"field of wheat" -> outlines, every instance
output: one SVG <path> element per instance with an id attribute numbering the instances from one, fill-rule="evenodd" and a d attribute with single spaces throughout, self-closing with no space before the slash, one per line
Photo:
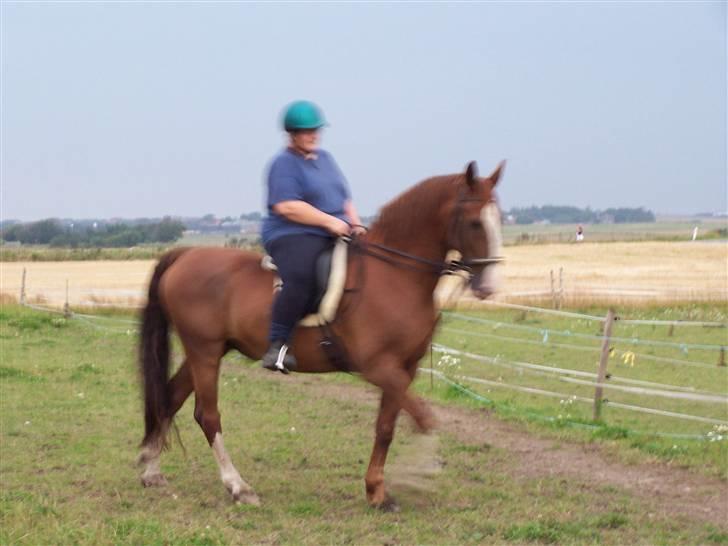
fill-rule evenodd
<path id="1" fill-rule="evenodd" d="M 562 283 L 565 299 L 663 302 L 667 301 L 728 300 L 728 244 L 720 242 L 629 242 L 625 243 L 597 243 L 514 246 L 504 248 L 506 262 L 500 269 L 502 283 L 499 298 L 513 300 L 550 298 L 552 270 L 556 291 Z M 0 293 L 18 298 L 20 294 L 23 273 L 26 269 L 26 293 L 28 300 L 57 305 L 64 304 L 67 289 L 70 305 L 103 305 L 108 304 L 137 305 L 143 302 L 145 288 L 155 262 L 151 260 L 121 261 L 102 260 L 98 261 L 31 262 L 0 262 Z"/>

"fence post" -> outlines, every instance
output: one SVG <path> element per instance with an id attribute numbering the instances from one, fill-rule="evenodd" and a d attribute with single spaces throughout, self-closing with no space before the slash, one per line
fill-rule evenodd
<path id="1" fill-rule="evenodd" d="M 562 306 L 563 294 L 563 267 L 559 267 L 559 282 L 558 301 L 558 305 L 557 309 L 561 310 Z"/>
<path id="2" fill-rule="evenodd" d="M 674 324 L 670 324 L 668 331 L 668 336 L 671 337 L 673 336 L 674 332 Z"/>
<path id="3" fill-rule="evenodd" d="M 610 339 L 615 316 L 615 310 L 610 308 L 607 313 L 604 324 L 603 337 L 601 353 L 597 378 L 597 385 L 595 389 L 593 416 L 593 420 L 596 421 L 600 419 L 601 413 L 602 398 L 603 390 L 602 385 L 606 379 L 609 354 Z"/>
<path id="4" fill-rule="evenodd" d="M 433 389 L 433 374 L 434 376 L 433 369 L 433 351 L 432 342 L 430 345 L 430 391 L 434 390 Z"/>
<path id="5" fill-rule="evenodd" d="M 556 301 L 555 282 L 554 273 L 553 269 L 551 270 L 550 271 L 550 285 L 552 301 L 552 308 L 556 309 Z"/>
<path id="6" fill-rule="evenodd" d="M 718 366 L 724 367 L 726 366 L 725 351 L 725 347 L 721 345 Z"/>
<path id="7" fill-rule="evenodd" d="M 25 305 L 26 301 L 26 268 L 23 268 L 22 273 L 21 285 L 20 294 L 20 305 Z"/>
<path id="8" fill-rule="evenodd" d="M 66 280 L 66 284 L 65 301 L 63 309 L 63 313 L 65 318 L 70 318 L 71 314 L 69 304 L 69 283 L 67 278 Z"/>

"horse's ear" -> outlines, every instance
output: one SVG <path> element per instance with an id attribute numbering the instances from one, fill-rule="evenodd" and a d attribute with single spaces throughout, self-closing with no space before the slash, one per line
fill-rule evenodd
<path id="1" fill-rule="evenodd" d="M 476 161 L 471 161 L 467 166 L 465 175 L 467 183 L 471 188 L 474 186 L 477 181 L 478 170 Z"/>
<path id="2" fill-rule="evenodd" d="M 489 177 L 493 184 L 493 186 L 497 185 L 499 178 L 500 178 L 505 167 L 506 161 L 504 160 L 502 161 L 501 161 L 497 167 Z"/>

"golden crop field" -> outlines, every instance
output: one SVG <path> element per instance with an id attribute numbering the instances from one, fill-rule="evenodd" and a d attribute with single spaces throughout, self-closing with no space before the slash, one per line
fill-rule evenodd
<path id="1" fill-rule="evenodd" d="M 559 269 L 563 268 L 563 289 L 566 298 L 624 301 L 643 300 L 655 301 L 728 300 L 728 244 L 721 242 L 629 242 L 625 243 L 584 243 L 505 247 L 504 252 L 507 261 L 501 268 L 502 290 L 499 297 L 503 299 L 531 299 L 550 296 L 550 271 L 554 270 L 555 286 L 559 287 Z M 67 281 L 70 305 L 116 304 L 137 305 L 144 301 L 146 285 L 155 262 L 151 260 L 130 261 L 5 262 L 0 264 L 0 292 L 17 298 L 20 292 L 22 272 L 26 268 L 26 292 L 29 299 L 59 306 L 65 301 Z"/>

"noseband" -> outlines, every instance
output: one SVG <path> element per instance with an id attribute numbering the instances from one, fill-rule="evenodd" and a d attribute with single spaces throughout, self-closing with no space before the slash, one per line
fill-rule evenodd
<path id="1" fill-rule="evenodd" d="M 504 262 L 504 257 L 484 257 L 445 261 L 434 261 L 395 249 L 381 244 L 363 241 L 354 237 L 351 244 L 363 253 L 396 266 L 433 274 L 438 276 L 455 274 L 461 271 L 472 277 L 474 268 Z M 463 204 L 469 202 L 480 202 L 480 199 L 468 198 L 461 195 L 457 200 L 448 232 L 448 245 L 455 249 L 463 248 L 462 241 Z M 458 239 L 454 244 L 450 244 L 452 234 L 458 234 Z M 415 263 L 409 263 L 398 258 L 401 258 Z"/>

